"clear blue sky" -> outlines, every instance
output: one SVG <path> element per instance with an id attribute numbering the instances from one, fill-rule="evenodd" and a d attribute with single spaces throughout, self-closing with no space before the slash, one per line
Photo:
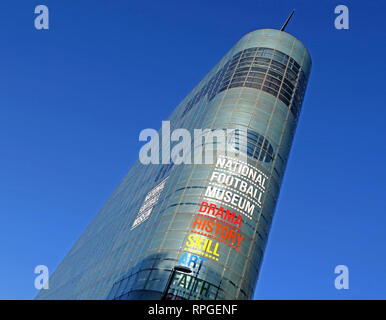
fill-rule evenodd
<path id="1" fill-rule="evenodd" d="M 0 8 L 0 151 L 0 299 L 32 299 L 36 293 L 33 285 L 35 265 L 45 264 L 53 271 L 137 158 L 140 145 L 138 134 L 143 128 L 158 128 L 182 99 L 244 34 L 255 29 L 281 26 L 292 8 L 297 10 L 287 29 L 309 48 L 313 61 L 311 76 L 255 295 L 257 299 L 371 299 L 386 298 L 385 135 L 385 20 L 386 3 L 382 1 L 275 1 L 271 0 L 251 1 L 104 1 L 2 0 Z M 43 3 L 50 8 L 50 30 L 37 32 L 34 27 L 34 7 Z M 350 289 L 337 291 L 334 286 L 334 267 L 340 264 L 348 265 L 350 272 Z M 334 7 L 344 3 L 350 8 L 350 30 L 334 29 Z"/>

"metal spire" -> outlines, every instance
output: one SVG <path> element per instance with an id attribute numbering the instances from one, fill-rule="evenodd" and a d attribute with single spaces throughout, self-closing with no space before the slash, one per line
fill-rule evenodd
<path id="1" fill-rule="evenodd" d="M 289 21 L 294 13 L 295 10 L 293 10 L 290 15 L 287 19 L 286 21 L 280 30 L 280 31 L 284 31 L 284 30 L 286 27 Z"/>

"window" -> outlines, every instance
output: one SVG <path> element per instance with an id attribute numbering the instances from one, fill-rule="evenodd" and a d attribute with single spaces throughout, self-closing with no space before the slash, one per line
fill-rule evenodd
<path id="1" fill-rule="evenodd" d="M 305 91 L 305 87 L 307 79 L 299 64 L 292 58 L 280 51 L 269 48 L 253 47 L 239 52 L 229 59 L 229 60 L 207 83 L 198 93 L 187 102 L 181 117 L 185 116 L 200 100 L 206 98 L 209 102 L 219 93 L 231 88 L 242 87 L 247 87 L 262 90 L 274 96 L 287 105 L 297 119 Z"/>
<path id="2" fill-rule="evenodd" d="M 259 161 L 269 162 L 273 161 L 273 148 L 269 141 L 262 135 L 250 129 L 246 130 L 235 130 L 233 141 L 234 148 L 237 150 L 240 150 L 240 145 L 247 143 L 246 149 L 247 151 L 247 155 Z M 246 139 L 244 138 L 246 133 Z"/>

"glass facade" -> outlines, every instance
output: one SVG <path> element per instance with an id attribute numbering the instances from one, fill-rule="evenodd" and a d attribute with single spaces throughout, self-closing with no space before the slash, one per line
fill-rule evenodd
<path id="1" fill-rule="evenodd" d="M 144 165 L 138 160 L 133 166 L 50 278 L 50 289 L 40 291 L 36 299 L 161 299 L 168 282 L 167 299 L 250 299 L 253 295 L 279 192 L 297 123 L 311 67 L 310 55 L 302 43 L 288 33 L 271 29 L 261 29 L 245 35 L 176 108 L 169 118 L 171 129 L 185 128 L 192 132 L 195 128 L 231 129 L 246 142 L 246 161 L 226 156 L 218 156 L 213 164 L 176 164 Z M 179 264 L 190 268 L 190 273 L 174 270 Z"/>

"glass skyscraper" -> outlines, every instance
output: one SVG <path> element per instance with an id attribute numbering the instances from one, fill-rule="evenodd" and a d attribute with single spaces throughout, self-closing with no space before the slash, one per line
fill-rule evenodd
<path id="1" fill-rule="evenodd" d="M 48 290 L 41 290 L 36 299 L 169 299 L 251 299 L 253 295 L 286 165 L 299 116 L 311 66 L 310 54 L 301 42 L 287 32 L 271 29 L 262 29 L 245 34 L 236 44 L 177 107 L 169 118 L 171 129 L 184 128 L 192 132 L 195 128 L 232 129 L 246 141 L 245 160 L 225 155 L 218 156 L 212 164 L 143 164 L 137 161 L 51 276 Z M 183 270 L 175 266 L 185 266 Z"/>

